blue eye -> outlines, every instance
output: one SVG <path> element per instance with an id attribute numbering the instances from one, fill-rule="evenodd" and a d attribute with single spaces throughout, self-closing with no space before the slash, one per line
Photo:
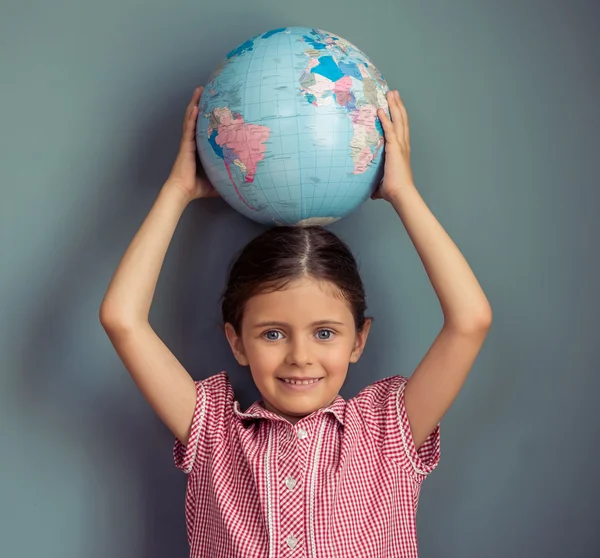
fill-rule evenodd
<path id="1" fill-rule="evenodd" d="M 326 341 L 331 339 L 335 333 L 331 330 L 327 329 L 322 329 L 317 332 L 317 338 L 320 340 Z"/>
<path id="2" fill-rule="evenodd" d="M 263 334 L 263 337 L 269 341 L 277 341 L 282 337 L 278 337 L 282 335 L 280 331 L 274 330 L 269 330 Z"/>

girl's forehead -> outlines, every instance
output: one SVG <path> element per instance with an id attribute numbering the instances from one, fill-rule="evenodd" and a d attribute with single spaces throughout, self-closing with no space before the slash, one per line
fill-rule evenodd
<path id="1" fill-rule="evenodd" d="M 292 321 L 297 323 L 333 320 L 342 322 L 347 320 L 352 322 L 353 316 L 347 303 L 337 286 L 329 282 L 321 281 L 310 278 L 303 278 L 290 283 L 283 289 L 259 294 L 249 299 L 245 306 L 244 315 L 244 321 L 252 322 L 263 321 L 279 321 L 288 323 Z"/>

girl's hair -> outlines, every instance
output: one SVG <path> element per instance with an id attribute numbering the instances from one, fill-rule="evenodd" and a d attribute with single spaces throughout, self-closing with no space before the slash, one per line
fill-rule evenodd
<path id="1" fill-rule="evenodd" d="M 222 297 L 222 316 L 224 323 L 230 323 L 239 334 L 246 302 L 255 295 L 284 289 L 290 282 L 304 277 L 308 277 L 333 283 L 350 306 L 355 322 L 356 330 L 361 331 L 365 323 L 366 299 L 363 283 L 358 270 L 357 262 L 347 245 L 333 233 L 317 226 L 298 227 L 288 226 L 279 226 L 267 230 L 248 243 L 238 255 L 229 271 L 227 285 Z"/>

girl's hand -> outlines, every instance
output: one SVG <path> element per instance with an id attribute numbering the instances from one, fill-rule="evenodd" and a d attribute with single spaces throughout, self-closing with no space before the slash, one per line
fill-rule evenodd
<path id="1" fill-rule="evenodd" d="M 194 92 L 191 100 L 186 110 L 183 125 L 183 131 L 179 151 L 167 182 L 171 186 L 178 188 L 191 200 L 204 197 L 214 197 L 219 195 L 207 178 L 198 173 L 203 171 L 197 162 L 196 131 L 196 124 L 199 110 L 198 105 L 204 87 L 197 87 Z"/>
<path id="2" fill-rule="evenodd" d="M 386 94 L 391 116 L 391 121 L 383 109 L 378 109 L 377 113 L 383 127 L 385 139 L 385 157 L 384 176 L 379 186 L 372 196 L 372 199 L 384 199 L 390 203 L 395 195 L 404 188 L 414 186 L 414 181 L 410 163 L 410 140 L 408 116 L 398 91 L 390 91 Z"/>

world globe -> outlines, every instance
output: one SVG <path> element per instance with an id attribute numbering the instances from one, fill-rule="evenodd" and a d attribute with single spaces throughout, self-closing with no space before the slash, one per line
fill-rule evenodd
<path id="1" fill-rule="evenodd" d="M 384 138 L 377 112 L 378 107 L 387 109 L 386 93 L 388 89 L 385 79 L 363 52 L 346 40 L 323 30 L 301 27 L 276 28 L 245 41 L 229 53 L 207 83 L 199 103 L 196 140 L 199 157 L 209 179 L 223 199 L 238 212 L 259 223 L 275 225 L 327 225 L 349 214 L 372 195 L 382 176 Z"/>

